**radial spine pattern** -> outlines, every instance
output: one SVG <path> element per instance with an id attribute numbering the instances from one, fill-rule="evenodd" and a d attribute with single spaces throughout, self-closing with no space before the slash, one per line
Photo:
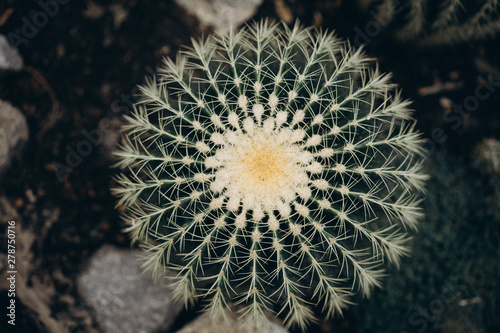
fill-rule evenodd
<path id="1" fill-rule="evenodd" d="M 231 302 L 241 305 L 241 315 L 260 325 L 267 321 L 265 313 L 270 311 L 283 317 L 286 324 L 305 328 L 321 312 L 329 316 L 342 311 L 349 303 L 350 296 L 358 291 L 367 297 L 374 286 L 380 286 L 384 260 L 399 265 L 400 257 L 407 253 L 407 231 L 414 229 L 422 214 L 416 194 L 422 190 L 426 177 L 421 171 L 422 140 L 416 130 L 407 104 L 389 81 L 391 76 L 369 68 L 370 60 L 359 50 L 354 51 L 331 33 L 323 33 L 295 25 L 292 29 L 262 21 L 220 37 L 210 37 L 178 55 L 175 61 L 168 59 L 154 78 L 141 88 L 142 98 L 127 121 L 117 164 L 123 171 L 114 192 L 126 209 L 125 217 L 132 239 L 141 243 L 150 252 L 146 265 L 159 274 L 166 268 L 176 270 L 175 293 L 188 304 L 200 298 L 214 316 L 225 316 Z"/>

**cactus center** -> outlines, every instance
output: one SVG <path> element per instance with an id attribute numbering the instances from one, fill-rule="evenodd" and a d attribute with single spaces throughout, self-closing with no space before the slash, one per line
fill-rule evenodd
<path id="1" fill-rule="evenodd" d="M 256 194 L 261 195 L 268 191 L 275 192 L 290 183 L 292 180 L 289 172 L 295 167 L 292 160 L 289 156 L 289 150 L 281 145 L 277 144 L 271 139 L 267 141 L 265 137 L 261 140 L 257 139 L 254 145 L 240 150 L 239 155 L 241 166 L 241 176 L 235 180 Z"/>
<path id="2" fill-rule="evenodd" d="M 279 209 L 285 205 L 289 206 L 296 197 L 297 189 L 308 186 L 309 180 L 306 170 L 312 159 L 305 157 L 305 151 L 297 142 L 297 132 L 289 129 L 272 130 L 256 129 L 249 132 L 225 132 L 225 144 L 218 150 L 214 156 L 217 160 L 218 167 L 211 185 L 212 191 L 222 194 L 228 198 L 226 208 L 231 211 L 235 211 L 242 207 L 244 211 L 248 210 L 259 211 L 269 211 Z"/>

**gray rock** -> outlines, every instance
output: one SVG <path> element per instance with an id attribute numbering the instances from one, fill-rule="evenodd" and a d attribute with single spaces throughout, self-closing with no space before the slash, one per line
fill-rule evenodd
<path id="1" fill-rule="evenodd" d="M 184 8 L 191 14 L 198 18 L 202 26 L 212 26 L 216 33 L 223 34 L 229 31 L 231 26 L 237 27 L 252 17 L 256 12 L 259 6 L 262 4 L 263 0 L 176 0 L 177 3 Z"/>
<path id="2" fill-rule="evenodd" d="M 16 108 L 7 102 L 0 100 L 0 176 L 10 166 L 11 162 L 14 157 L 19 157 L 22 149 L 24 145 L 27 141 L 29 136 L 28 125 L 27 127 L 26 119 L 19 109 Z"/>
<path id="3" fill-rule="evenodd" d="M 11 71 L 20 71 L 23 67 L 23 61 L 18 52 L 17 49 L 11 46 L 8 40 L 4 35 L 0 35 L 0 71 L 10 70 Z"/>
<path id="4" fill-rule="evenodd" d="M 89 306 L 93 308 L 98 323 L 105 333 L 144 333 L 162 330 L 168 331 L 168 328 L 173 322 L 183 306 L 181 303 L 173 301 L 171 292 L 162 283 L 154 281 L 149 273 L 145 273 L 142 267 L 142 261 L 138 260 L 144 252 L 137 250 L 123 250 L 108 246 L 104 246 L 90 259 L 88 267 L 77 279 L 78 290 Z"/>
<path id="5" fill-rule="evenodd" d="M 232 317 L 226 322 L 214 322 L 210 317 L 208 313 L 205 313 L 200 316 L 185 326 L 176 333 L 253 333 L 257 332 L 262 333 L 289 333 L 276 319 L 271 319 L 272 321 L 271 325 L 265 329 L 262 328 L 257 330 L 254 327 L 243 324 L 237 320 L 236 316 Z"/>

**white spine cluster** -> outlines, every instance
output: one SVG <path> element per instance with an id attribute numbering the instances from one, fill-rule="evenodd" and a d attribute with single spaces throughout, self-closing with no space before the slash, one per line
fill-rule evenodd
<path id="1" fill-rule="evenodd" d="M 206 308 L 215 316 L 225 315 L 230 301 L 243 305 L 243 315 L 260 325 L 266 321 L 265 312 L 271 311 L 283 316 L 287 325 L 298 325 L 303 328 L 316 318 L 315 307 L 329 316 L 339 312 L 350 303 L 348 298 L 358 290 L 365 296 L 380 282 L 384 260 L 398 264 L 401 256 L 407 253 L 405 230 L 414 229 L 422 214 L 414 192 L 422 191 L 426 176 L 421 173 L 421 137 L 415 130 L 407 104 L 389 81 L 389 76 L 368 68 L 369 61 L 360 50 L 354 51 L 332 34 L 316 32 L 296 25 L 291 30 L 263 21 L 219 38 L 209 37 L 178 56 L 177 61 L 167 60 L 157 76 L 141 89 L 143 97 L 124 129 L 125 137 L 120 149 L 118 166 L 124 170 L 114 191 L 127 210 L 128 229 L 134 241 L 138 240 L 151 252 L 147 264 L 157 273 L 166 267 L 178 271 L 174 290 L 187 304 L 199 297 L 207 302 Z"/>

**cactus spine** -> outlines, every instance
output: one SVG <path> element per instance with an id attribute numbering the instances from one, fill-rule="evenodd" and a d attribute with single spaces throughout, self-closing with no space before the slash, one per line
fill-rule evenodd
<path id="1" fill-rule="evenodd" d="M 408 104 L 390 81 L 390 76 L 368 66 L 371 60 L 330 33 L 316 31 L 296 25 L 290 29 L 264 20 L 221 37 L 210 37 L 179 54 L 176 61 L 167 59 L 156 76 L 141 88 L 142 98 L 125 126 L 117 166 L 123 169 L 114 192 L 127 210 L 128 233 L 150 251 L 146 265 L 158 274 L 165 268 L 176 270 L 175 294 L 189 304 L 199 298 L 206 302 L 206 309 L 216 317 L 225 316 L 230 301 L 242 306 L 241 315 L 260 325 L 267 321 L 265 313 L 269 311 L 282 316 L 287 325 L 297 325 L 304 329 L 321 310 L 327 317 L 340 312 L 350 303 L 349 297 L 357 291 L 368 297 L 373 287 L 380 285 L 384 260 L 399 265 L 401 255 L 407 254 L 407 231 L 414 230 L 421 213 L 416 193 L 422 191 L 426 177 L 421 171 L 422 138 L 415 130 Z"/>

